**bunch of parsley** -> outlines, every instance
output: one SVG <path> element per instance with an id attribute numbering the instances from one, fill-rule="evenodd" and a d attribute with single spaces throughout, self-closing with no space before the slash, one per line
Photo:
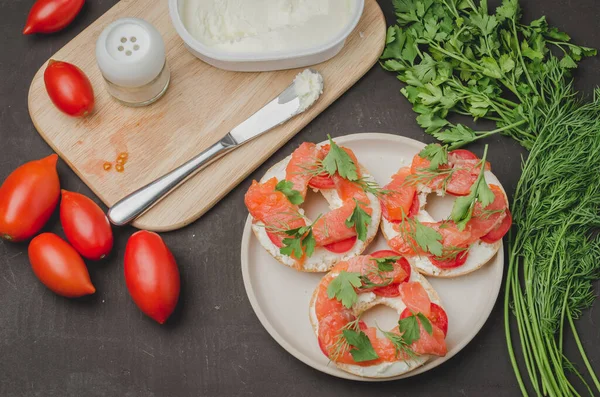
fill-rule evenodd
<path id="1" fill-rule="evenodd" d="M 398 72 L 397 78 L 407 84 L 401 91 L 412 104 L 420 126 L 453 149 L 496 133 L 501 133 L 512 137 L 527 149 L 531 149 L 537 136 L 539 118 L 545 116 L 539 112 L 539 103 L 548 100 L 542 94 L 540 86 L 544 84 L 548 70 L 555 57 L 552 52 L 560 53 L 559 67 L 566 71 L 575 68 L 582 57 L 595 55 L 597 50 L 572 44 L 569 35 L 549 26 L 544 16 L 525 25 L 520 22 L 520 8 L 517 0 L 506 0 L 490 15 L 486 0 L 477 4 L 472 0 L 393 0 L 398 24 L 388 28 L 386 46 L 380 60 L 385 70 Z M 450 112 L 470 116 L 476 119 L 487 119 L 496 122 L 497 128 L 490 131 L 477 131 L 464 125 L 451 123 L 448 119 Z"/>

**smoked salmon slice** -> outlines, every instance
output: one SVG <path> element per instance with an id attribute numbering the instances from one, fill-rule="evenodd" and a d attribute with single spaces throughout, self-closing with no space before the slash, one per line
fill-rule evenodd
<path id="1" fill-rule="evenodd" d="M 382 195 L 380 200 L 382 205 L 383 216 L 390 221 L 400 221 L 409 214 L 416 192 L 416 188 L 414 185 L 406 183 L 406 178 L 411 175 L 411 171 L 409 167 L 403 167 L 394 175 L 393 175 L 390 183 L 383 187 L 383 191 L 389 191 L 389 193 Z"/>
<path id="2" fill-rule="evenodd" d="M 268 232 L 277 239 L 280 244 L 283 239 L 288 237 L 283 231 L 301 227 L 306 225 L 305 220 L 300 216 L 298 206 L 291 203 L 283 193 L 275 189 L 278 182 L 276 178 L 272 178 L 264 183 L 253 181 L 251 186 L 245 196 L 245 203 L 252 217 L 256 220 L 264 224 Z"/>
<path id="3" fill-rule="evenodd" d="M 407 282 L 399 285 L 400 297 L 405 304 L 413 314 L 422 313 L 426 317 L 430 316 L 431 301 L 427 292 L 419 282 Z"/>
<path id="4" fill-rule="evenodd" d="M 293 152 L 286 168 L 286 180 L 287 180 L 293 183 L 293 189 L 299 191 L 304 199 L 306 197 L 307 189 L 309 183 L 319 166 L 318 161 L 323 158 L 321 150 L 317 148 L 316 144 L 309 142 L 304 142 Z"/>

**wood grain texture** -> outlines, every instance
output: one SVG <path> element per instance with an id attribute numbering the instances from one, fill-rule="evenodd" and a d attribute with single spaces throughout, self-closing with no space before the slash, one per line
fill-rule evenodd
<path id="1" fill-rule="evenodd" d="M 56 53 L 52 58 L 76 64 L 88 75 L 96 92 L 96 110 L 85 119 L 74 119 L 60 113 L 51 103 L 46 93 L 43 81 L 44 64 L 36 74 L 31 84 L 28 101 L 30 114 L 37 131 L 108 207 L 128 194 L 181 164 L 210 145 L 265 104 L 288 86 L 299 70 L 258 73 L 242 73 L 222 71 L 203 63 L 188 52 L 171 24 L 166 0 L 122 0 Z M 367 0 L 362 18 L 340 53 L 331 60 L 313 67 L 323 75 L 325 87 L 323 95 L 310 110 L 215 162 L 168 196 L 134 222 L 135 227 L 158 231 L 166 231 L 183 227 L 197 219 L 364 75 L 377 60 L 383 48 L 385 33 L 385 19 L 375 0 Z M 114 20 L 126 16 L 140 17 L 152 23 L 162 34 L 167 51 L 167 58 L 171 71 L 171 85 L 163 98 L 153 105 L 142 108 L 128 108 L 113 100 L 104 87 L 104 82 L 94 58 L 95 41 L 105 26 Z M 120 152 L 129 152 L 125 172 L 105 171 L 102 166 L 106 161 L 114 162 Z"/>

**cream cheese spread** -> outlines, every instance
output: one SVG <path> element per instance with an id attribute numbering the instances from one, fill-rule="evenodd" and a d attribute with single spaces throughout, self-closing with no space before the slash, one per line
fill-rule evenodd
<path id="1" fill-rule="evenodd" d="M 350 22 L 353 4 L 352 0 L 185 0 L 181 14 L 185 26 L 189 33 L 202 43 L 208 46 L 227 51 L 242 53 L 301 50 L 313 47 L 331 40 Z"/>

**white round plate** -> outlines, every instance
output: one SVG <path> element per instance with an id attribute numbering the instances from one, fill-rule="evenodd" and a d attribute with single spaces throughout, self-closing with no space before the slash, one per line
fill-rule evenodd
<path id="1" fill-rule="evenodd" d="M 306 364 L 322 372 L 345 379 L 368 381 L 393 380 L 417 375 L 438 366 L 455 355 L 469 343 L 481 329 L 491 312 L 498 296 L 503 276 L 503 247 L 491 261 L 479 270 L 468 275 L 452 279 L 428 278 L 439 295 L 449 318 L 449 329 L 446 340 L 448 349 L 447 356 L 431 358 L 425 365 L 398 377 L 377 379 L 362 378 L 340 370 L 322 354 L 309 319 L 309 303 L 313 292 L 324 273 L 303 273 L 287 267 L 276 261 L 260 244 L 251 230 L 251 220 L 248 216 L 242 239 L 241 260 L 244 284 L 251 304 L 260 321 L 272 337 L 291 354 Z M 402 166 L 410 165 L 412 159 L 425 145 L 418 141 L 395 135 L 376 133 L 362 133 L 335 138 L 336 142 L 353 150 L 359 160 L 382 186 L 388 182 L 393 174 Z M 367 312 L 363 318 L 371 326 L 376 322 L 385 329 L 397 321 L 397 314 L 376 307 Z M 432 215 L 440 218 L 449 213 L 451 206 L 449 201 L 432 199 L 427 208 Z M 309 215 L 328 210 L 323 200 L 315 200 L 319 196 L 311 195 L 303 207 Z M 389 248 L 380 232 L 375 240 L 367 248 L 366 253 Z"/>

